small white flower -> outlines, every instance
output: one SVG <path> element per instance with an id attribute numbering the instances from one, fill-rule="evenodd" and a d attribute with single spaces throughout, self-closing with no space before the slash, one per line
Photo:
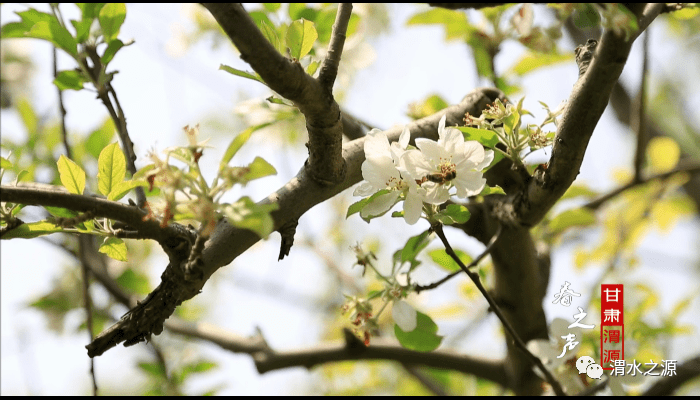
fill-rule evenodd
<path id="1" fill-rule="evenodd" d="M 390 144 L 385 133 L 377 129 L 370 131 L 365 140 L 364 147 L 366 159 L 361 166 L 362 173 L 365 180 L 354 191 L 353 195 L 366 197 L 384 189 L 389 189 L 390 192 L 380 196 L 364 207 L 360 213 L 363 218 L 377 216 L 386 212 L 404 196 L 404 217 L 408 224 L 415 224 L 420 217 L 422 206 L 422 201 L 419 188 L 415 181 L 401 163 L 401 158 L 407 147 L 410 139 L 410 131 L 405 127 L 398 141 Z"/>
<path id="2" fill-rule="evenodd" d="M 392 310 L 392 316 L 397 325 L 405 332 L 411 332 L 416 328 L 417 324 L 417 311 L 404 300 L 394 302 Z"/>
<path id="3" fill-rule="evenodd" d="M 440 121 L 438 130 L 439 138 L 437 142 L 426 139 L 416 139 L 416 145 L 421 150 L 410 150 L 403 153 L 402 161 L 410 175 L 417 179 L 421 188 L 426 190 L 423 200 L 431 204 L 441 204 L 448 200 L 450 196 L 449 189 L 454 185 L 457 197 L 464 198 L 479 194 L 484 187 L 486 182 L 481 171 L 493 161 L 493 151 L 485 151 L 482 145 L 475 141 L 465 141 L 461 132 L 455 128 L 445 127 L 446 119 L 446 114 Z"/>

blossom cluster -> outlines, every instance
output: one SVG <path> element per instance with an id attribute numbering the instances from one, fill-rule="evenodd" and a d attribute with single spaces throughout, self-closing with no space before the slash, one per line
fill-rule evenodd
<path id="1" fill-rule="evenodd" d="M 409 224 L 415 224 L 421 216 L 424 204 L 437 205 L 444 203 L 453 195 L 462 198 L 478 195 L 483 189 L 486 182 L 481 171 L 493 162 L 494 154 L 491 150 L 486 151 L 478 141 L 465 141 L 462 133 L 456 128 L 446 127 L 446 115 L 440 120 L 438 131 L 439 137 L 438 141 L 421 138 L 415 140 L 417 149 L 409 146 L 410 136 L 409 128 L 405 127 L 398 141 L 390 144 L 387 137 L 382 131 L 375 129 L 369 132 L 364 145 L 366 159 L 361 168 L 365 180 L 356 188 L 354 195 L 363 197 L 378 194 L 359 211 L 362 218 L 367 219 L 382 215 L 403 199 L 404 219 Z"/>

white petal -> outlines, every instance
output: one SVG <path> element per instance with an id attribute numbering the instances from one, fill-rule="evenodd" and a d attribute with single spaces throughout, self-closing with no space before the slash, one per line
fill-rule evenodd
<path id="1" fill-rule="evenodd" d="M 484 160 L 475 167 L 476 170 L 480 171 L 489 166 L 492 162 L 494 158 L 494 151 L 490 150 L 486 151 L 485 150 Z"/>
<path id="2" fill-rule="evenodd" d="M 440 163 L 440 159 L 449 157 L 444 148 L 434 141 L 426 139 L 416 139 L 416 145 L 427 159 L 436 166 Z"/>
<path id="3" fill-rule="evenodd" d="M 457 196 L 461 198 L 478 195 L 483 189 L 486 183 L 486 179 L 484 179 L 481 172 L 473 171 L 460 171 L 458 170 L 456 178 L 452 181 L 457 189 Z"/>
<path id="4" fill-rule="evenodd" d="M 442 204 L 447 201 L 450 197 L 449 193 L 446 187 L 433 182 L 425 182 L 420 186 L 427 191 L 423 197 L 423 201 L 427 203 L 434 204 Z"/>
<path id="5" fill-rule="evenodd" d="M 406 222 L 410 225 L 415 224 L 420 218 L 422 211 L 423 199 L 415 192 L 409 191 L 406 196 L 403 207 L 404 211 L 404 218 Z"/>
<path id="6" fill-rule="evenodd" d="M 439 138 L 442 139 L 444 134 L 445 127 L 446 121 L 446 114 L 444 114 L 440 120 L 439 123 L 438 130 Z"/>
<path id="7" fill-rule="evenodd" d="M 388 139 L 382 130 L 374 129 L 369 132 L 365 139 L 364 145 L 364 149 L 366 158 L 380 157 L 385 156 L 390 157 L 391 155 L 389 143 Z"/>
<path id="8" fill-rule="evenodd" d="M 416 328 L 417 324 L 417 312 L 414 308 L 404 301 L 398 301 L 393 304 L 392 315 L 394 320 L 399 327 L 405 332 L 411 332 Z"/>
<path id="9" fill-rule="evenodd" d="M 399 180 L 400 176 L 394 165 L 392 160 L 388 157 L 366 159 L 363 163 L 361 167 L 363 178 L 371 183 L 377 190 L 382 189 L 387 187 L 387 183 L 392 177 Z"/>
<path id="10" fill-rule="evenodd" d="M 409 143 L 410 139 L 410 132 L 408 126 L 405 126 L 399 138 L 398 142 L 400 146 L 402 149 L 406 149 Z"/>
<path id="11" fill-rule="evenodd" d="M 405 169 L 410 174 L 413 179 L 417 179 L 431 173 L 432 168 L 428 160 L 424 156 L 422 152 L 414 149 L 406 152 L 402 155 L 400 162 L 401 167 Z"/>
<path id="12" fill-rule="evenodd" d="M 360 185 L 356 187 L 355 191 L 353 193 L 354 196 L 358 196 L 365 197 L 370 195 L 376 192 L 377 191 L 370 182 L 366 181 L 362 181 Z"/>

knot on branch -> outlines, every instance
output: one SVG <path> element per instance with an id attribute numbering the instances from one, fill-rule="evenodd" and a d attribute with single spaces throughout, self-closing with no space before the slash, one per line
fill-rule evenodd
<path id="1" fill-rule="evenodd" d="M 579 77 L 583 76 L 589 67 L 590 63 L 594 56 L 596 47 L 598 43 L 598 41 L 594 39 L 588 39 L 585 45 L 580 45 L 575 48 L 576 61 L 579 68 Z"/>

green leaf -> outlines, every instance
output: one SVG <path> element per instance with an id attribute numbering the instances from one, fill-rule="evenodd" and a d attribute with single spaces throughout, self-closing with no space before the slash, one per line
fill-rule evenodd
<path id="1" fill-rule="evenodd" d="M 560 233 L 569 228 L 574 226 L 583 227 L 595 224 L 596 220 L 594 212 L 585 208 L 577 208 L 562 212 L 550 221 L 548 227 L 550 232 L 554 234 Z"/>
<path id="2" fill-rule="evenodd" d="M 0 157 L 0 168 L 6 169 L 10 169 L 14 166 L 13 165 L 8 159 L 4 157 Z"/>
<path id="3" fill-rule="evenodd" d="M 64 26 L 63 26 L 54 18 L 49 21 L 40 21 L 34 24 L 30 30 L 26 33 L 26 37 L 30 37 L 47 40 L 53 43 L 55 46 L 64 50 L 74 57 L 77 57 L 77 41 Z"/>
<path id="4" fill-rule="evenodd" d="M 69 89 L 74 90 L 79 90 L 83 89 L 83 84 L 87 81 L 83 76 L 81 72 L 74 70 L 67 70 L 59 72 L 53 83 L 61 90 L 65 90 Z"/>
<path id="5" fill-rule="evenodd" d="M 26 37 L 29 32 L 36 23 L 41 21 L 46 22 L 57 21 L 53 15 L 35 10 L 36 9 L 28 9 L 30 10 L 15 13 L 22 19 L 21 22 L 13 22 L 3 25 L 0 31 L 2 38 L 19 38 Z"/>
<path id="6" fill-rule="evenodd" d="M 106 117 L 102 125 L 91 133 L 88 138 L 85 145 L 88 152 L 90 154 L 96 159 L 98 159 L 101 152 L 112 140 L 116 131 L 114 123 L 112 119 L 108 117 Z"/>
<path id="7" fill-rule="evenodd" d="M 416 351 L 425 352 L 429 352 L 438 348 L 441 343 L 443 337 L 437 334 L 438 328 L 437 326 L 430 317 L 420 312 L 417 312 L 417 326 L 412 332 L 404 332 L 396 323 L 394 327 L 394 331 L 397 338 L 402 347 Z"/>
<path id="8" fill-rule="evenodd" d="M 106 237 L 102 244 L 100 245 L 99 252 L 103 253 L 115 260 L 120 261 L 127 262 L 127 249 L 126 245 L 122 239 L 114 237 Z"/>
<path id="9" fill-rule="evenodd" d="M 255 204 L 248 196 L 240 198 L 236 203 L 227 205 L 223 210 L 224 214 L 227 218 L 229 224 L 239 228 L 248 229 L 256 233 L 262 238 L 267 238 L 274 228 L 274 221 L 270 213 L 278 208 L 277 203 L 269 204 Z"/>
<path id="10" fill-rule="evenodd" d="M 101 63 L 106 66 L 114 57 L 119 50 L 124 47 L 124 43 L 119 39 L 112 39 L 109 43 L 104 53 L 101 57 Z"/>
<path id="11" fill-rule="evenodd" d="M 375 198 L 381 195 L 386 194 L 390 192 L 387 188 L 379 191 L 371 196 L 363 199 L 357 202 L 350 205 L 346 214 L 346 220 L 350 216 L 354 214 L 358 213 L 368 204 Z"/>
<path id="12" fill-rule="evenodd" d="M 457 262 L 450 256 L 447 253 L 444 249 L 437 249 L 429 252 L 428 254 L 431 259 L 438 265 L 450 273 L 455 272 L 461 270 L 461 269 Z M 454 251 L 465 266 L 469 265 L 472 261 L 472 257 L 460 250 L 454 250 Z"/>
<path id="13" fill-rule="evenodd" d="M 320 65 L 321 64 L 317 61 L 312 61 L 307 67 L 306 72 L 311 76 L 313 76 L 317 70 Z"/>
<path id="14" fill-rule="evenodd" d="M 45 221 L 37 221 L 39 222 L 26 223 L 4 233 L 1 238 L 2 240 L 18 238 L 29 239 L 58 232 L 62 232 L 64 228 L 58 227 L 52 223 Z"/>
<path id="15" fill-rule="evenodd" d="M 128 268 L 115 280 L 118 284 L 128 290 L 129 293 L 149 294 L 150 288 L 148 276 L 144 274 L 135 272 L 132 268 Z"/>
<path id="16" fill-rule="evenodd" d="M 306 7 L 305 3 L 290 3 L 288 10 L 288 14 L 291 20 L 295 21 L 304 18 L 312 21 L 316 20 L 317 14 L 318 16 L 318 11 L 314 9 Z"/>
<path id="17" fill-rule="evenodd" d="M 46 210 L 52 215 L 56 217 L 67 218 L 72 218 L 78 215 L 78 213 L 74 211 L 59 207 L 57 207 L 45 206 Z"/>
<path id="18" fill-rule="evenodd" d="M 522 76 L 536 69 L 570 61 L 574 58 L 573 54 L 564 53 L 566 54 L 536 53 L 531 52 L 521 57 L 511 68 L 509 72 L 517 75 Z"/>
<path id="19" fill-rule="evenodd" d="M 275 12 L 279 10 L 281 6 L 281 3 L 262 3 L 263 7 L 269 12 Z"/>
<path id="20" fill-rule="evenodd" d="M 140 186 L 143 187 L 148 187 L 149 185 L 147 182 L 139 180 L 129 180 L 120 182 L 113 186 L 111 190 L 107 195 L 108 200 L 117 201 L 121 199 L 133 189 Z"/>
<path id="21" fill-rule="evenodd" d="M 287 30 L 286 45 L 290 48 L 291 56 L 298 60 L 308 54 L 313 47 L 314 43 L 318 37 L 315 27 L 313 22 L 307 20 L 302 18 L 302 19 L 293 22 Z"/>
<path id="22" fill-rule="evenodd" d="M 222 159 L 220 163 L 219 171 L 223 171 L 227 166 L 230 161 L 240 149 L 249 139 L 254 132 L 258 130 L 266 127 L 272 124 L 270 123 L 265 123 L 248 128 L 236 136 L 231 142 L 226 150 Z"/>
<path id="23" fill-rule="evenodd" d="M 430 232 L 426 230 L 422 233 L 413 237 L 409 238 L 405 245 L 401 251 L 400 262 L 408 262 L 415 259 L 418 254 L 432 241 L 433 237 Z"/>
<path id="24" fill-rule="evenodd" d="M 265 99 L 267 101 L 273 104 L 285 105 L 286 106 L 290 107 L 294 107 L 293 104 L 290 104 L 284 101 L 283 99 L 277 98 L 273 96 L 269 96 L 269 97 Z"/>
<path id="25" fill-rule="evenodd" d="M 108 3 L 99 11 L 98 18 L 106 42 L 110 42 L 118 36 L 121 27 L 126 17 L 126 7 L 124 3 Z"/>
<path id="26" fill-rule="evenodd" d="M 586 185 L 581 183 L 575 183 L 569 187 L 569 188 L 561 198 L 560 200 L 570 199 L 577 197 L 582 196 L 588 199 L 591 199 L 598 196 L 598 192 L 595 191 Z"/>
<path id="27" fill-rule="evenodd" d="M 262 20 L 259 26 L 261 31 L 266 38 L 272 45 L 274 47 L 279 51 L 281 51 L 281 42 L 278 30 L 270 23 L 264 20 Z"/>
<path id="28" fill-rule="evenodd" d="M 74 162 L 63 155 L 61 155 L 57 163 L 61 183 L 70 193 L 77 194 L 82 194 L 85 187 L 85 173 L 83 169 Z"/>
<path id="29" fill-rule="evenodd" d="M 473 30 L 469 22 L 465 13 L 461 11 L 456 11 L 437 8 L 428 11 L 416 14 L 409 19 L 406 25 L 437 24 L 443 25 L 445 32 L 445 40 L 452 40 L 464 37 L 468 33 Z"/>
<path id="30" fill-rule="evenodd" d="M 486 184 L 479 195 L 481 196 L 485 196 L 495 194 L 500 194 L 505 195 L 506 193 L 505 192 L 500 186 L 496 185 L 492 187 L 487 185 Z"/>
<path id="31" fill-rule="evenodd" d="M 70 20 L 71 23 L 75 29 L 76 33 L 76 41 L 79 43 L 84 43 L 88 38 L 90 29 L 92 22 L 91 20 L 82 20 L 78 21 L 74 20 Z"/>
<path id="32" fill-rule="evenodd" d="M 451 223 L 457 223 L 462 224 L 468 221 L 471 215 L 469 211 L 465 206 L 457 204 L 450 204 L 444 210 L 440 211 L 439 215 L 445 216 L 449 218 L 454 222 Z"/>
<path id="33" fill-rule="evenodd" d="M 104 148 L 99 155 L 98 164 L 98 173 L 97 177 L 98 181 L 98 189 L 102 194 L 106 196 L 110 194 L 115 186 L 123 181 L 126 173 L 126 161 L 122 152 L 117 143 L 112 143 Z"/>
<path id="34" fill-rule="evenodd" d="M 465 140 L 474 140 L 482 144 L 484 147 L 493 148 L 499 143 L 499 139 L 495 132 L 485 129 L 480 129 L 472 127 L 454 127 L 462 132 Z"/>
<path id="35" fill-rule="evenodd" d="M 260 157 L 256 157 L 253 162 L 248 165 L 250 172 L 245 175 L 245 180 L 249 181 L 272 175 L 276 175 L 277 173 L 276 169 L 264 159 Z"/>
<path id="36" fill-rule="evenodd" d="M 252 74 L 248 72 L 242 71 L 226 65 L 222 64 L 221 64 L 219 68 L 219 70 L 223 70 L 234 75 L 239 76 L 259 82 L 267 86 L 267 84 L 256 74 Z"/>

